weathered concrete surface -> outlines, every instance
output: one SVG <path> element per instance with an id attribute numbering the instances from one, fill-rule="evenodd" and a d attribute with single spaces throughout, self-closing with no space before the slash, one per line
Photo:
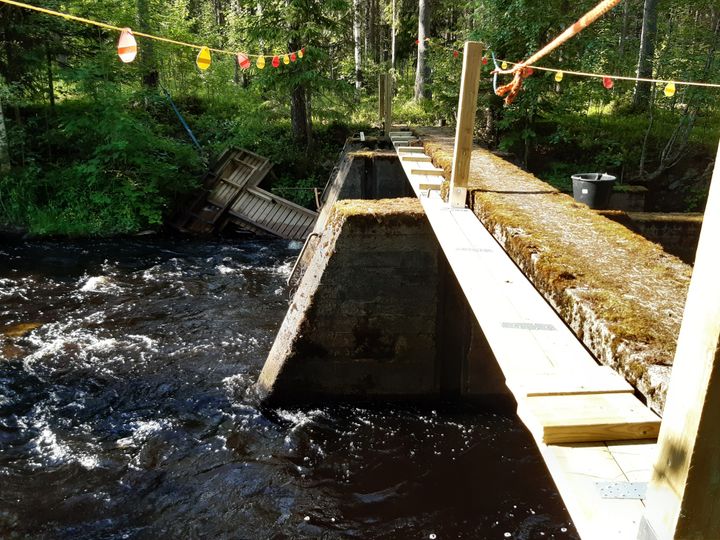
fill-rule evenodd
<path id="1" fill-rule="evenodd" d="M 624 227 L 600 215 L 529 174 L 484 150 L 476 147 L 472 154 L 469 202 L 474 212 L 539 290 L 600 361 L 613 367 L 637 388 L 655 412 L 662 413 L 667 387 L 691 272 L 690 266 L 663 251 L 660 247 Z M 425 149 L 436 165 L 450 172 L 455 133 L 448 128 L 422 128 L 415 131 L 423 138 Z"/>
<path id="2" fill-rule="evenodd" d="M 312 233 L 309 237 L 307 248 L 301 255 L 290 283 L 294 287 L 299 282 L 313 256 L 336 202 L 349 199 L 367 199 L 374 200 L 407 197 L 414 195 L 394 151 L 388 150 L 372 150 L 362 147 L 359 142 L 350 143 L 350 149 L 343 153 L 323 194 L 322 208 Z"/>
<path id="3" fill-rule="evenodd" d="M 448 267 L 438 271 L 439 265 L 446 265 L 431 228 L 418 201 L 414 198 L 373 201 L 343 201 L 336 204 L 317 248 L 296 292 L 256 386 L 261 397 L 276 402 L 306 401 L 315 398 L 430 398 L 441 395 L 504 395 L 508 391 L 496 365 Z"/>
<path id="4" fill-rule="evenodd" d="M 607 217 L 622 224 L 646 238 L 661 245 L 665 251 L 678 257 L 688 264 L 693 264 L 703 220 L 703 215 L 698 213 L 660 213 L 605 211 L 600 213 Z"/>

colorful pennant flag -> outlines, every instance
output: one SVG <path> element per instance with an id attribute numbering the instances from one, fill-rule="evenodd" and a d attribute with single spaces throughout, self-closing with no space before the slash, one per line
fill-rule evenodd
<path id="1" fill-rule="evenodd" d="M 238 65 L 244 70 L 250 68 L 251 64 L 251 62 L 248 56 L 244 53 L 238 53 L 237 58 Z"/>
<path id="2" fill-rule="evenodd" d="M 130 63 L 136 58 L 137 52 L 137 44 L 130 28 L 124 28 L 122 31 L 118 41 L 117 50 L 119 57 L 123 63 Z"/>
<path id="3" fill-rule="evenodd" d="M 207 70 L 210 66 L 212 60 L 211 55 L 210 49 L 204 45 L 200 50 L 197 56 L 196 61 L 197 65 L 200 70 Z"/>

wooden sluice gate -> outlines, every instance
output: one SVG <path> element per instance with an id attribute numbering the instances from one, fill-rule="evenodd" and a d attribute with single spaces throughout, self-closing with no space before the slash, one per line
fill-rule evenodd
<path id="1" fill-rule="evenodd" d="M 205 177 L 202 188 L 186 208 L 174 221 L 174 227 L 184 232 L 199 234 L 207 234 L 220 232 L 231 224 L 253 232 L 270 234 L 289 239 L 304 240 L 311 232 L 317 219 L 318 214 L 258 187 L 271 170 L 272 165 L 268 159 L 243 149 L 228 149 L 220 156 L 212 170 Z"/>

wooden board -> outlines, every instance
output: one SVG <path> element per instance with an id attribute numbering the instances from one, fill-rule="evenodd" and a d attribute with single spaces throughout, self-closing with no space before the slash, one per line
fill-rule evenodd
<path id="1" fill-rule="evenodd" d="M 598 366 L 594 368 L 588 368 L 581 370 L 556 370 L 539 373 L 521 373 L 513 374 L 507 381 L 507 385 L 518 399 L 523 397 L 586 394 L 621 393 L 633 393 L 633 387 L 622 377 L 609 367 L 605 366 Z"/>
<path id="2" fill-rule="evenodd" d="M 537 439 L 547 444 L 643 439 L 653 439 L 657 437 L 660 425 L 660 418 L 643 405 L 634 395 L 626 393 L 598 394 L 528 397 L 518 402 L 518 415 Z"/>
<path id="3" fill-rule="evenodd" d="M 445 173 L 444 169 L 437 168 L 429 168 L 425 169 L 411 169 L 410 174 L 413 175 L 438 176 L 443 177 Z"/>
<path id="4" fill-rule="evenodd" d="M 404 147 L 401 147 L 396 149 L 398 154 L 402 157 L 403 155 L 407 154 L 411 154 L 415 153 L 424 154 L 424 148 L 419 146 L 408 146 Z"/>
<path id="5" fill-rule="evenodd" d="M 647 464 L 634 472 L 631 476 L 615 458 L 613 453 L 605 443 L 584 443 L 556 445 L 548 445 L 538 442 L 538 447 L 579 533 L 583 540 L 636 540 L 638 528 L 645 506 L 641 500 L 629 499 L 610 499 L 602 498 L 597 486 L 597 482 L 649 481 L 651 464 Z M 655 442 L 640 441 L 627 442 L 628 452 L 632 452 L 631 448 L 640 448 L 643 454 L 653 453 Z"/>
<path id="6" fill-rule="evenodd" d="M 428 156 L 424 155 L 406 155 L 401 157 L 401 160 L 407 162 L 420 162 L 431 163 L 433 159 Z"/>

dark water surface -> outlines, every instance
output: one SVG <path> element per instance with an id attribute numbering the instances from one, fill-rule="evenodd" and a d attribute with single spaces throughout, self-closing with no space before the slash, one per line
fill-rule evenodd
<path id="1" fill-rule="evenodd" d="M 127 538 L 324 538 L 497 539 L 577 538 L 529 437 L 514 417 L 441 405 L 432 408 L 335 406 L 264 410 L 243 396 L 259 372 L 287 306 L 285 282 L 300 245 L 283 241 L 245 240 L 218 242 L 150 239 L 83 242 L 46 242 L 0 246 L 0 376 L 0 538 L 116 539 Z"/>

